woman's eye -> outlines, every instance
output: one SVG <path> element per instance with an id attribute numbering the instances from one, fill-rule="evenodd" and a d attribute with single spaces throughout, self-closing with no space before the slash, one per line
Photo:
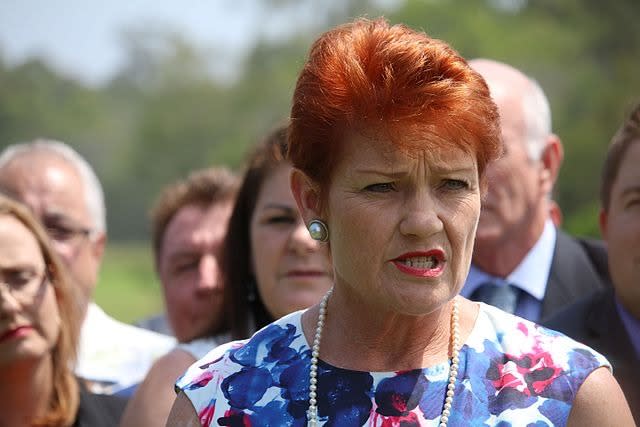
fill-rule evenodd
<path id="1" fill-rule="evenodd" d="M 640 206 L 640 198 L 634 198 L 627 201 L 626 200 L 625 207 L 627 208 L 631 208 Z"/>
<path id="2" fill-rule="evenodd" d="M 271 224 L 290 224 L 295 222 L 295 218 L 294 218 L 290 216 L 286 216 L 282 215 L 283 216 L 278 216 L 268 217 L 266 221 L 266 223 Z"/>
<path id="3" fill-rule="evenodd" d="M 186 259 L 175 263 L 172 268 L 173 272 L 177 274 L 180 274 L 198 269 L 199 261 L 198 257 L 193 259 Z"/>
<path id="4" fill-rule="evenodd" d="M 462 180 L 452 179 L 448 179 L 443 182 L 443 187 L 450 190 L 457 190 L 469 188 L 469 184 L 466 181 Z"/>
<path id="5" fill-rule="evenodd" d="M 375 183 L 377 184 L 372 184 L 365 187 L 366 191 L 383 193 L 386 192 L 393 191 L 394 187 L 393 183 Z"/>
<path id="6" fill-rule="evenodd" d="M 6 283 L 15 288 L 19 288 L 26 285 L 33 278 L 33 274 L 27 272 L 21 271 L 16 272 L 8 273 L 5 279 Z"/>

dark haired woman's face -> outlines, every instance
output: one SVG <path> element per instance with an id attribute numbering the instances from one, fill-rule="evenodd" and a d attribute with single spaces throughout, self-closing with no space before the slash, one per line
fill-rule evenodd
<path id="1" fill-rule="evenodd" d="M 25 225 L 11 215 L 0 215 L 0 367 L 26 359 L 35 359 L 45 356 L 54 347 L 60 333 L 60 318 L 54 290 L 46 277 L 45 263 L 37 240 Z"/>
<path id="2" fill-rule="evenodd" d="M 299 213 L 290 189 L 289 178 L 291 169 L 289 165 L 283 164 L 272 173 L 263 183 L 250 224 L 253 273 L 256 278 L 258 290 L 264 304 L 269 312 L 276 319 L 297 310 L 305 308 L 317 303 L 332 285 L 331 268 L 325 247 L 311 239 Z"/>

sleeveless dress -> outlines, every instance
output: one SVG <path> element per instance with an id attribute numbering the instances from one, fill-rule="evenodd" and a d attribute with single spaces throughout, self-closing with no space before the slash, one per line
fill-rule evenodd
<path id="1" fill-rule="evenodd" d="M 480 304 L 479 315 L 472 331 L 460 352 L 459 368 L 449 426 L 466 426 L 487 425 L 540 427 L 565 425 L 578 389 L 588 375 L 597 368 L 610 365 L 605 358 L 591 349 L 563 335 L 485 304 Z M 306 426 L 310 359 L 311 349 L 302 332 L 300 311 L 284 317 L 260 330 L 248 340 L 232 342 L 216 348 L 189 368 L 176 384 L 176 390 L 184 392 L 193 405 L 203 426 Z M 444 401 L 449 369 L 448 362 L 425 368 L 394 372 L 368 372 L 348 370 L 332 366 L 320 360 L 318 364 L 318 404 L 319 426 L 374 426 L 381 427 L 438 426 Z"/>

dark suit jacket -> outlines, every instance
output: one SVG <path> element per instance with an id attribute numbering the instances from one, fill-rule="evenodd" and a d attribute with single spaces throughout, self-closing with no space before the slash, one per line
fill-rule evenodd
<path id="1" fill-rule="evenodd" d="M 612 365 L 614 375 L 622 387 L 628 402 L 632 410 L 636 424 L 640 425 L 640 359 L 636 353 L 616 308 L 613 289 L 607 289 L 583 298 L 568 308 L 558 313 L 542 324 L 547 327 L 562 332 L 574 339 L 588 345 L 608 358 Z"/>
<path id="2" fill-rule="evenodd" d="M 542 309 L 540 319 L 545 319 L 579 299 L 594 292 L 608 287 L 608 272 L 606 247 L 602 241 L 577 239 L 566 234 L 562 230 L 558 230 L 556 242 L 546 290 L 542 303 Z"/>

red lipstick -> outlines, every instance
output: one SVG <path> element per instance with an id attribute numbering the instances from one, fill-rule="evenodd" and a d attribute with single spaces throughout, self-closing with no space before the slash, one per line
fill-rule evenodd
<path id="1" fill-rule="evenodd" d="M 444 269 L 445 261 L 445 255 L 443 251 L 438 249 L 426 251 L 418 251 L 406 253 L 392 260 L 393 264 L 402 272 L 416 277 L 429 278 L 438 277 Z"/>
<path id="2" fill-rule="evenodd" d="M 19 327 L 13 328 L 6 331 L 0 335 L 0 342 L 8 341 L 9 340 L 22 337 L 29 333 L 33 328 L 29 326 L 21 326 Z"/>

